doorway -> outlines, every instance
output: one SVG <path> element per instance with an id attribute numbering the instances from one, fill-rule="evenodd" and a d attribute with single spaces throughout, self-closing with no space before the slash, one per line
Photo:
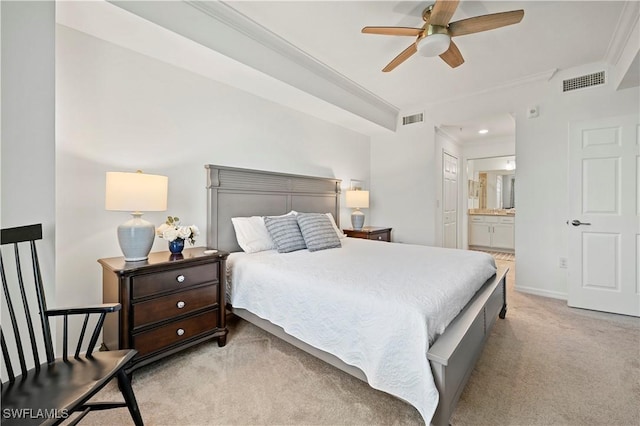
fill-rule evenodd
<path id="1" fill-rule="evenodd" d="M 458 248 L 458 211 L 457 207 L 458 203 L 458 158 L 446 152 L 443 152 L 443 243 L 443 247 L 448 248 Z"/>
<path id="2" fill-rule="evenodd" d="M 472 249 L 513 255 L 515 251 L 516 194 L 516 161 L 515 156 L 505 156 L 471 159 L 467 159 L 467 189 L 468 247 Z"/>

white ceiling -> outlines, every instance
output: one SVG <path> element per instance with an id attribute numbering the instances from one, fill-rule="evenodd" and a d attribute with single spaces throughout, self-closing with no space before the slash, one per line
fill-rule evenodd
<path id="1" fill-rule="evenodd" d="M 529 80 L 537 75 L 551 75 L 557 70 L 606 60 L 613 55 L 614 40 L 625 2 L 615 1 L 465 1 L 460 2 L 451 22 L 484 14 L 522 9 L 526 12 L 521 23 L 490 31 L 463 36 L 454 39 L 465 60 L 465 64 L 453 69 L 438 58 L 428 58 L 416 54 L 390 73 L 380 72 L 386 64 L 414 41 L 414 37 L 380 36 L 360 33 L 363 26 L 422 26 L 422 10 L 433 1 L 414 2 L 400 1 L 232 1 L 226 3 L 247 17 L 288 41 L 308 54 L 402 110 L 411 110 L 503 86 Z M 515 123 L 512 117 L 507 112 L 498 116 L 482 117 L 470 122 L 442 124 L 441 129 L 462 143 L 490 137 L 515 137 Z M 491 132 L 482 136 L 476 132 L 483 127 Z"/>
<path id="2" fill-rule="evenodd" d="M 380 36 L 361 33 L 361 28 L 368 25 L 421 27 L 423 23 L 421 16 L 422 10 L 431 2 L 361 1 L 232 1 L 227 4 L 333 69 L 389 102 L 403 110 L 457 98 L 528 78 L 557 69 L 562 69 L 606 60 L 625 2 L 615 1 L 460 1 L 452 21 L 485 14 L 522 9 L 526 12 L 521 23 L 489 31 L 454 38 L 466 62 L 454 70 L 438 58 L 427 58 L 416 54 L 389 74 L 380 71 L 387 63 L 414 41 L 413 37 Z"/>
<path id="3" fill-rule="evenodd" d="M 247 74 L 247 66 L 266 75 L 261 89 L 254 83 L 257 92 L 269 86 L 285 93 L 284 86 L 274 85 L 274 78 L 284 81 L 279 75 L 295 79 L 295 74 L 312 70 L 311 77 L 329 77 L 329 86 L 322 86 L 316 79 L 307 86 L 321 92 L 324 87 L 352 85 L 343 93 L 364 99 L 368 96 L 378 110 L 410 112 L 497 88 L 550 77 L 555 71 L 598 62 L 614 64 L 638 19 L 638 3 L 618 1 L 486 1 L 462 0 L 451 21 L 522 8 L 525 13 L 522 23 L 490 31 L 454 38 L 466 62 L 454 70 L 438 58 L 426 58 L 416 54 L 389 74 L 379 71 L 394 57 L 413 42 L 413 38 L 361 34 L 361 28 L 368 25 L 421 27 L 423 9 L 432 2 L 364 1 L 231 1 L 223 3 L 192 2 L 185 16 L 177 16 L 184 11 L 173 2 L 160 2 L 153 6 L 146 2 L 113 2 L 119 6 L 158 24 L 164 32 L 156 37 L 149 36 L 143 43 L 146 47 L 129 47 L 157 57 L 169 51 L 166 27 L 175 31 L 175 52 L 185 52 L 187 38 L 197 41 L 202 58 L 205 45 L 216 54 L 209 59 L 220 63 L 220 53 L 245 67 L 242 73 L 228 72 L 227 81 L 236 74 Z M 58 22 L 112 41 L 121 28 L 125 11 L 115 14 L 113 20 L 107 19 L 105 6 L 100 13 L 77 13 L 80 5 L 76 4 L 73 15 L 67 1 L 57 5 Z M 514 127 L 512 116 L 504 115 L 480 118 L 472 122 L 441 123 L 444 131 L 462 141 L 476 138 L 478 127 L 489 127 L 492 136 L 513 135 Z M 274 61 L 257 48 L 276 51 L 283 59 L 278 66 L 289 64 L 289 72 L 275 69 Z M 291 107 L 304 89 L 301 82 L 286 97 Z M 201 22 L 193 18 L 194 9 L 203 10 L 210 20 Z M 316 93 L 314 98 L 322 101 L 321 109 L 337 103 Z M 132 45 L 133 39 L 128 34 L 115 43 Z M 127 18 L 132 25 L 149 25 L 148 21 L 137 18 L 136 22 Z M 198 73 L 212 73 L 202 61 Z M 160 38 L 155 50 L 162 53 L 152 53 L 147 48 Z M 250 43 L 237 40 L 246 35 Z M 105 27 L 99 36 L 96 29 L 100 26 Z M 247 79 L 236 85 L 247 86 Z M 178 59 L 161 59 L 176 63 Z M 227 26 L 237 32 L 226 32 Z M 293 67 L 303 62 L 303 68 Z M 299 80 L 308 76 L 299 74 Z M 341 118 L 331 118 L 338 123 Z"/>

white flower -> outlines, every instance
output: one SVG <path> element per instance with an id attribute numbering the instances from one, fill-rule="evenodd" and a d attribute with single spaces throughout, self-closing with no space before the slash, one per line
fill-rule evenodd
<path id="1" fill-rule="evenodd" d="M 164 237 L 163 236 L 164 231 L 168 229 L 170 227 L 168 224 L 164 223 L 163 224 L 159 226 L 156 230 L 156 235 L 160 237 Z"/>
<path id="2" fill-rule="evenodd" d="M 184 239 L 188 238 L 191 234 L 191 231 L 189 227 L 185 226 L 179 226 L 177 230 L 177 234 L 178 238 Z"/>
<path id="3" fill-rule="evenodd" d="M 162 234 L 162 238 L 170 242 L 173 241 L 177 238 L 179 238 L 179 233 L 177 229 L 169 227 L 170 228 L 165 229 Z"/>
<path id="4" fill-rule="evenodd" d="M 171 242 L 177 239 L 189 240 L 190 244 L 194 244 L 197 236 L 201 233 L 196 225 L 184 226 L 179 225 L 179 217 L 168 216 L 167 221 L 156 229 L 156 233 L 159 237 Z"/>

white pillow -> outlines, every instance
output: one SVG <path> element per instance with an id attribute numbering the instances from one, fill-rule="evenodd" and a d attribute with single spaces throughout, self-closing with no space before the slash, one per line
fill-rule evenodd
<path id="1" fill-rule="evenodd" d="M 276 246 L 265 225 L 263 217 L 259 216 L 254 216 L 250 217 L 241 217 L 231 218 L 238 243 L 245 253 L 253 253 L 262 251 L 275 249 Z"/>
<path id="2" fill-rule="evenodd" d="M 330 219 L 332 225 L 337 234 L 340 239 L 348 237 L 337 227 L 337 226 L 333 216 L 331 213 L 326 213 L 326 214 Z"/>

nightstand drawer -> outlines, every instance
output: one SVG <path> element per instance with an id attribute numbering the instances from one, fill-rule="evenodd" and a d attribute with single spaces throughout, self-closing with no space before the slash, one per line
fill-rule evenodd
<path id="1" fill-rule="evenodd" d="M 133 323 L 134 329 L 161 321 L 166 320 L 208 307 L 218 307 L 218 285 L 214 284 L 198 288 L 165 296 L 139 303 L 133 304 Z"/>
<path id="2" fill-rule="evenodd" d="M 206 265 L 192 266 L 188 268 L 174 269 L 166 271 L 137 276 L 132 279 L 132 290 L 134 299 L 152 295 L 181 289 L 207 282 L 217 282 L 219 278 L 217 264 L 204 264 Z"/>
<path id="3" fill-rule="evenodd" d="M 392 228 L 374 227 L 366 226 L 359 230 L 351 229 L 343 229 L 343 231 L 348 237 L 355 238 L 366 239 L 378 241 L 382 241 L 391 242 L 391 232 Z"/>
<path id="4" fill-rule="evenodd" d="M 154 352 L 162 350 L 168 347 L 181 342 L 216 329 L 218 325 L 217 320 L 218 309 L 216 309 L 186 319 L 180 320 L 152 330 L 135 335 L 133 337 L 134 346 L 138 351 L 137 357 L 143 357 Z"/>
<path id="5" fill-rule="evenodd" d="M 372 240 L 383 241 L 389 242 L 391 240 L 390 231 L 386 231 L 384 232 L 380 232 L 372 233 L 368 235 L 368 239 Z"/>

